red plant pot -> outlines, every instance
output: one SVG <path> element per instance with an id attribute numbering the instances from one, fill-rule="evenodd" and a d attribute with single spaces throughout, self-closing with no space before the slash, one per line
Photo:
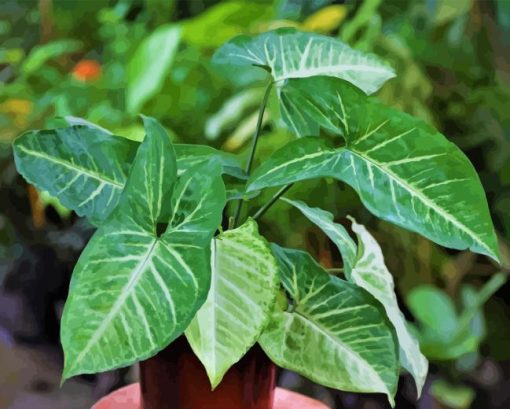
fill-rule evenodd
<path id="1" fill-rule="evenodd" d="M 204 369 L 184 338 L 180 338 L 156 356 L 140 364 L 141 383 L 128 386 L 109 395 L 98 402 L 92 409 L 242 409 L 328 409 L 323 404 L 297 394 L 277 388 L 275 394 L 275 367 L 258 346 L 251 349 L 242 360 L 230 369 L 219 386 L 213 392 Z"/>

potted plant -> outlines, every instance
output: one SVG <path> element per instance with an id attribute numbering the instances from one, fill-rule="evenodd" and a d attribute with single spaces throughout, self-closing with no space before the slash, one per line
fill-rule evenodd
<path id="1" fill-rule="evenodd" d="M 70 127 L 26 132 L 13 143 L 17 169 L 28 182 L 58 198 L 66 206 L 98 227 L 76 265 L 62 319 L 61 339 L 65 355 L 64 379 L 81 374 L 96 373 L 141 362 L 142 394 L 146 409 L 173 407 L 192 409 L 207 407 L 270 409 L 274 384 L 274 364 L 297 372 L 322 385 L 346 391 L 384 393 L 393 406 L 400 367 L 414 376 L 418 397 L 427 376 L 428 364 L 398 305 L 392 275 L 385 266 L 381 248 L 365 227 L 349 217 L 351 229 L 356 239 L 326 211 L 283 196 L 294 183 L 327 176 L 352 186 L 370 213 L 452 249 L 469 249 L 498 261 L 498 247 L 483 189 L 475 170 L 463 153 L 440 133 L 418 119 L 385 106 L 369 96 L 395 75 L 392 69 L 373 56 L 360 53 L 333 38 L 283 28 L 253 37 L 239 36 L 220 48 L 213 59 L 231 77 L 244 70 L 265 70 L 268 84 L 260 107 L 257 126 L 247 164 L 243 169 L 237 156 L 205 146 L 173 144 L 164 128 L 153 118 L 143 117 L 146 138 L 139 144 L 82 120 L 70 119 Z M 300 211 L 304 218 L 319 226 L 338 248 L 343 261 L 343 278 L 330 273 L 304 251 L 281 247 L 260 234 L 257 221 L 279 198 Z M 297 138 L 265 159 L 252 171 L 266 106 L 270 100 L 277 104 L 284 123 Z M 242 210 L 244 201 L 259 201 L 259 192 L 276 188 L 273 197 L 251 216 Z"/>

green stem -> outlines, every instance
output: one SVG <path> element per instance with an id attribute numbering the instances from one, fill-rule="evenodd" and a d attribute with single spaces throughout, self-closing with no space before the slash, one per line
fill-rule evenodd
<path id="1" fill-rule="evenodd" d="M 265 111 L 272 87 L 273 83 L 272 80 L 267 86 L 263 99 L 260 106 L 259 111 L 255 132 L 253 136 L 252 148 L 251 149 L 250 154 L 245 171 L 248 176 L 249 176 L 252 168 L 258 141 L 262 128 L 263 119 Z M 235 213 L 233 226 L 236 227 L 238 226 L 240 216 L 244 200 L 240 199 L 237 206 Z"/>
<path id="2" fill-rule="evenodd" d="M 254 214 L 253 219 L 256 219 L 255 220 L 259 218 L 268 211 L 271 206 L 284 194 L 293 186 L 293 183 L 290 184 L 283 187 L 277 192 L 275 194 L 271 199 Z"/>

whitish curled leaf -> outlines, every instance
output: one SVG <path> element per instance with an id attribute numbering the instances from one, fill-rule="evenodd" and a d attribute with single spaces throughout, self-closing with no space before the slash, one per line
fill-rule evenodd
<path id="1" fill-rule="evenodd" d="M 279 263 L 282 283 L 292 299 L 292 305 L 286 311 L 281 305 L 277 305 L 270 321 L 259 342 L 272 361 L 282 367 L 299 373 L 320 384 L 345 391 L 385 393 L 392 404 L 398 381 L 398 361 L 395 336 L 392 328 L 378 302 L 363 290 L 352 284 L 330 275 L 311 258 L 307 253 L 273 246 L 274 253 Z"/>
<path id="2" fill-rule="evenodd" d="M 13 145 L 14 156 L 18 172 L 29 182 L 42 191 L 48 191 L 51 196 L 57 197 L 64 206 L 75 211 L 78 215 L 87 217 L 92 223 L 97 225 L 106 220 L 116 206 L 126 182 L 128 172 L 139 144 L 135 142 L 112 134 L 106 130 L 79 118 L 72 118 L 74 124 L 78 121 L 83 124 L 59 129 L 28 132 L 17 138 Z M 247 178 L 235 155 L 219 151 L 207 146 L 176 144 L 174 148 L 177 157 L 178 175 L 194 166 L 215 157 L 222 163 L 224 173 L 243 179 Z"/>
<path id="3" fill-rule="evenodd" d="M 395 292 L 395 287 L 393 277 L 386 267 L 381 249 L 377 242 L 365 227 L 352 220 L 352 228 L 358 239 L 358 256 L 354 267 L 350 275 L 350 280 L 373 295 L 384 307 L 388 317 L 396 331 L 400 349 L 399 356 L 401 365 L 413 376 L 419 397 L 426 379 L 428 368 L 428 361 L 421 352 L 419 342 L 409 328 L 405 318 L 399 308 Z"/>
<path id="4" fill-rule="evenodd" d="M 354 50 L 344 43 L 333 38 L 317 34 L 298 31 L 292 28 L 282 28 L 252 37 L 244 35 L 236 37 L 222 46 L 214 55 L 213 61 L 219 64 L 225 65 L 262 67 L 269 71 L 276 82 L 292 78 L 302 78 L 323 75 L 341 78 L 350 82 L 367 93 L 372 93 L 376 91 L 389 79 L 395 76 L 394 71 L 379 61 L 377 57 Z"/>
<path id="5" fill-rule="evenodd" d="M 267 323 L 272 311 L 279 284 L 277 263 L 266 240 L 258 232 L 257 225 L 252 219 L 239 228 L 227 231 L 214 240 L 211 248 L 212 256 L 211 266 L 212 270 L 211 286 L 207 300 L 197 314 L 185 333 L 193 350 L 205 367 L 213 388 L 219 384 L 227 370 L 235 363 L 241 359 L 256 342 Z"/>
<path id="6" fill-rule="evenodd" d="M 330 143 L 318 138 L 302 138 L 277 151 L 254 172 L 249 182 L 248 191 L 285 184 L 311 178 L 329 176 L 345 181 L 355 189 L 366 207 L 377 216 L 423 235 L 441 245 L 456 249 L 468 249 L 498 259 L 498 247 L 484 192 L 476 171 L 463 153 L 440 133 L 420 120 L 385 106 L 366 96 L 350 84 L 339 79 L 326 77 L 289 80 L 281 91 L 294 108 L 285 119 L 300 135 L 303 128 L 316 136 L 318 125 L 339 137 Z"/>
<path id="7" fill-rule="evenodd" d="M 62 320 L 61 339 L 65 354 L 64 378 L 85 373 L 94 373 L 128 365 L 151 356 L 161 350 L 184 331 L 197 311 L 206 299 L 210 281 L 210 241 L 220 221 L 225 199 L 225 191 L 221 176 L 221 167 L 216 161 L 199 165 L 186 172 L 178 179 L 175 154 L 168 136 L 162 127 L 153 120 L 145 117 L 146 137 L 138 151 L 118 206 L 109 220 L 98 229 L 83 252 L 75 268 Z"/>

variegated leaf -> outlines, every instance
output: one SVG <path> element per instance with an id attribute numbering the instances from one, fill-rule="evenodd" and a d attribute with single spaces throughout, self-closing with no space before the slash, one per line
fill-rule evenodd
<path id="1" fill-rule="evenodd" d="M 397 385 L 398 375 L 397 343 L 393 329 L 379 303 L 363 290 L 352 284 L 330 275 L 311 258 L 307 253 L 273 246 L 273 250 L 279 263 L 282 283 L 292 299 L 291 305 L 286 309 L 279 304 L 275 309 L 271 320 L 259 341 L 263 349 L 276 364 L 285 368 L 299 373 L 320 384 L 345 391 L 385 393 L 392 404 Z"/>
<path id="2" fill-rule="evenodd" d="M 213 58 L 214 62 L 224 65 L 253 66 L 264 68 L 271 72 L 275 82 L 279 82 L 292 78 L 302 78 L 323 75 L 341 78 L 350 82 L 367 93 L 372 93 L 376 91 L 389 79 L 395 76 L 394 71 L 389 67 L 380 62 L 377 57 L 353 49 L 342 42 L 333 38 L 317 34 L 298 31 L 292 28 L 282 28 L 252 37 L 241 35 L 223 45 L 216 53 Z"/>
<path id="3" fill-rule="evenodd" d="M 346 145 L 341 145 L 338 137 L 334 146 L 319 138 L 306 138 L 293 142 L 275 153 L 256 170 L 249 181 L 248 191 L 323 176 L 329 176 L 345 181 L 355 189 L 366 207 L 375 215 L 423 235 L 441 245 L 456 249 L 470 249 L 498 260 L 498 247 L 484 192 L 475 170 L 464 154 L 436 130 L 416 118 L 384 106 L 366 96 L 347 82 L 335 78 L 316 77 L 289 81 L 281 90 L 296 108 L 287 118 L 297 118 L 289 123 L 300 133 L 300 123 L 314 123 L 344 140 Z"/>
<path id="4" fill-rule="evenodd" d="M 193 350 L 205 367 L 213 388 L 218 385 L 229 368 L 243 357 L 256 342 L 269 319 L 278 289 L 278 267 L 267 241 L 259 234 L 256 222 L 250 219 L 240 227 L 223 233 L 212 242 L 212 271 L 211 286 L 207 300 L 197 314 L 185 333 Z"/>
<path id="5" fill-rule="evenodd" d="M 428 372 L 428 361 L 421 352 L 419 342 L 409 328 L 405 318 L 399 308 L 395 292 L 393 276 L 386 267 L 381 249 L 376 241 L 366 228 L 352 219 L 352 228 L 358 238 L 358 257 L 350 276 L 350 280 L 373 295 L 384 307 L 388 316 L 396 331 L 399 343 L 400 351 L 399 355 L 401 364 L 414 378 L 418 395 L 420 395 Z"/>
<path id="6" fill-rule="evenodd" d="M 210 280 L 210 241 L 220 221 L 225 199 L 225 191 L 221 176 L 221 166 L 216 161 L 199 165 L 187 171 L 178 180 L 175 154 L 169 138 L 163 128 L 154 119 L 144 118 L 147 137 L 139 148 L 118 206 L 109 220 L 98 229 L 82 254 L 75 268 L 62 320 L 61 339 L 65 354 L 64 378 L 84 373 L 94 373 L 128 365 L 136 361 L 150 357 L 165 347 L 185 329 L 206 298 Z"/>
<path id="7" fill-rule="evenodd" d="M 285 198 L 281 199 L 297 208 L 305 216 L 322 230 L 338 248 L 342 256 L 344 267 L 344 273 L 348 278 L 356 261 L 357 253 L 357 247 L 347 231 L 342 225 L 334 222 L 334 218 L 332 214 L 319 208 L 312 208 L 301 201 L 292 200 Z"/>
<path id="8" fill-rule="evenodd" d="M 13 143 L 14 155 L 18 171 L 26 180 L 40 189 L 59 199 L 64 206 L 75 211 L 78 215 L 87 217 L 93 223 L 98 225 L 107 219 L 118 203 L 122 191 L 126 182 L 127 174 L 139 144 L 121 137 L 113 135 L 108 131 L 80 118 L 66 119 L 75 124 L 67 128 L 26 132 Z M 241 168 L 235 155 L 219 151 L 207 146 L 176 144 L 174 146 L 177 157 L 178 174 L 181 174 L 198 163 L 217 157 L 223 165 L 223 172 L 241 179 L 246 179 L 245 172 Z"/>
<path id="9" fill-rule="evenodd" d="M 349 281 L 366 290 L 382 304 L 389 319 L 395 328 L 400 348 L 399 357 L 401 365 L 414 377 L 419 397 L 425 381 L 428 370 L 428 362 L 421 352 L 418 341 L 409 329 L 405 319 L 399 308 L 395 292 L 393 277 L 385 265 L 383 254 L 377 242 L 364 227 L 352 220 L 352 228 L 358 238 L 358 246 L 352 240 L 343 226 L 333 222 L 333 214 L 318 208 L 310 208 L 304 202 L 282 199 L 300 210 L 306 217 L 324 231 L 338 248 L 344 261 L 344 272 Z"/>

